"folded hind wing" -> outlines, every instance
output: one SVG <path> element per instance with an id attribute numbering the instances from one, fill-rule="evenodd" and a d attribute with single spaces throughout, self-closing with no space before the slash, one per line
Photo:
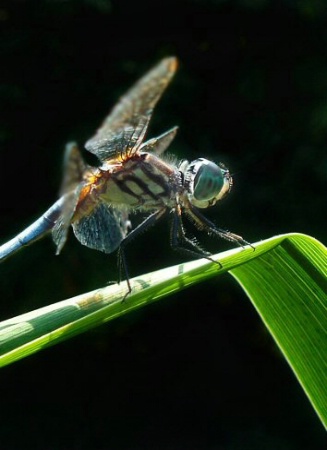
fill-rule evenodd
<path id="1" fill-rule="evenodd" d="M 52 229 L 52 237 L 57 247 L 56 254 L 58 255 L 61 251 L 66 242 L 71 221 L 75 211 L 79 196 L 82 185 L 80 187 L 69 193 L 63 196 L 63 204 L 61 212 L 59 216 Z"/>
<path id="2" fill-rule="evenodd" d="M 65 194 L 74 190 L 77 186 L 82 180 L 87 167 L 83 160 L 80 150 L 75 142 L 71 142 L 66 145 L 64 156 L 63 167 L 63 178 L 60 190 L 60 196 Z"/>
<path id="3" fill-rule="evenodd" d="M 80 192 L 83 186 L 83 177 L 84 173 L 87 168 L 83 160 L 76 143 L 70 143 L 66 145 L 64 157 L 64 174 L 62 184 L 60 189 L 60 193 L 62 200 L 61 212 L 52 229 L 52 237 L 57 247 L 56 254 L 60 253 L 67 239 L 69 229 L 78 201 Z"/>
<path id="4" fill-rule="evenodd" d="M 128 219 L 128 215 L 126 211 L 114 210 L 109 206 L 102 202 L 99 203 L 92 213 L 83 217 L 78 221 L 72 224 L 75 236 L 79 240 L 81 244 L 93 249 L 101 251 L 105 253 L 110 253 L 117 249 L 121 242 L 126 236 L 130 227 L 130 223 Z"/>

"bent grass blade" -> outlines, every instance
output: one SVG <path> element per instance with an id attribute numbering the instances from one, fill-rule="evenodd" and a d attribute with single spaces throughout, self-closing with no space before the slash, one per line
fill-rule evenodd
<path id="1" fill-rule="evenodd" d="M 87 330 L 195 284 L 228 271 L 240 284 L 248 296 L 288 362 L 325 427 L 327 426 L 327 249 L 312 237 L 295 233 L 275 237 L 253 244 L 255 251 L 251 248 L 236 249 L 213 256 L 223 267 L 218 269 L 217 264 L 202 259 L 175 266 L 137 277 L 131 280 L 133 292 L 122 302 L 127 290 L 125 282 L 100 289 L 18 316 L 0 323 L 0 368 Z"/>

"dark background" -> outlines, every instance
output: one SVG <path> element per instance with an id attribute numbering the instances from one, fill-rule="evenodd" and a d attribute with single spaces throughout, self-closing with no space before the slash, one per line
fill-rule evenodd
<path id="1" fill-rule="evenodd" d="M 181 128 L 170 150 L 180 158 L 194 159 L 201 156 L 225 163 L 234 174 L 235 186 L 230 196 L 207 214 L 217 224 L 253 242 L 286 232 L 307 233 L 326 243 L 327 33 L 327 11 L 324 1 L 217 0 L 151 1 L 98 0 L 70 1 L 37 1 L 12 1 L 0 7 L 1 41 L 0 131 L 1 147 L 1 242 L 11 237 L 44 212 L 56 198 L 61 176 L 61 162 L 65 143 L 75 138 L 82 147 L 123 92 L 161 58 L 175 54 L 180 60 L 179 70 L 155 112 L 148 136 L 152 137 L 176 124 Z M 244 293 L 227 274 L 40 353 L 0 371 L 0 446 L 4 449 L 232 449 L 325 449 L 325 432 L 301 388 Z M 81 246 L 72 235 L 59 258 L 50 239 L 45 239 L 11 258 L 1 268 L 1 320 L 105 285 L 107 281 L 117 278 L 116 255 L 104 255 Z M 184 257 L 170 251 L 167 224 L 162 223 L 135 241 L 127 250 L 131 276 L 184 261 Z M 198 238 L 212 253 L 231 247 L 198 234 Z"/>

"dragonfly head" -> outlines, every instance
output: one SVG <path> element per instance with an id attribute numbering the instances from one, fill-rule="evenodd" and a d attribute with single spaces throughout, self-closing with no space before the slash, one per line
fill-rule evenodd
<path id="1" fill-rule="evenodd" d="M 185 161 L 181 164 L 180 169 L 184 176 L 184 187 L 186 188 L 190 202 L 195 206 L 201 208 L 206 208 L 213 205 L 220 200 L 230 192 L 233 182 L 228 169 L 221 163 L 218 165 L 204 158 L 200 158 L 190 163 Z"/>

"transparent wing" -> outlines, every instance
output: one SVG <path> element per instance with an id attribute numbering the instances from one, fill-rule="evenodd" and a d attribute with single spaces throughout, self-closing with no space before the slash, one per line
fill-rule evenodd
<path id="1" fill-rule="evenodd" d="M 83 160 L 79 149 L 76 143 L 72 142 L 66 145 L 64 156 L 64 166 L 63 170 L 64 174 L 60 190 L 60 196 L 65 194 L 74 190 L 77 186 L 83 179 L 84 173 L 87 168 Z"/>
<path id="2" fill-rule="evenodd" d="M 174 57 L 164 59 L 134 85 L 120 100 L 106 119 L 95 135 L 85 144 L 85 148 L 89 151 L 94 154 L 102 161 L 114 156 L 128 152 L 136 151 L 142 143 L 145 134 L 154 108 L 173 76 L 177 67 L 177 59 Z"/>
<path id="3" fill-rule="evenodd" d="M 177 132 L 178 128 L 179 127 L 174 127 L 157 137 L 149 140 L 142 144 L 140 148 L 140 151 L 147 152 L 151 152 L 158 156 L 165 152 L 165 151 L 168 147 L 174 138 Z"/>
<path id="4" fill-rule="evenodd" d="M 57 220 L 52 229 L 52 237 L 57 247 L 56 254 L 58 255 L 61 251 L 67 239 L 69 229 L 73 215 L 75 211 L 79 196 L 82 185 L 73 191 L 69 193 L 64 195 L 64 201 L 61 213 Z"/>
<path id="5" fill-rule="evenodd" d="M 76 144 L 74 143 L 70 143 L 66 145 L 64 157 L 64 172 L 62 184 L 60 190 L 60 194 L 63 200 L 62 205 L 61 212 L 52 229 L 52 237 L 57 247 L 56 254 L 59 254 L 63 247 L 67 239 L 68 233 L 72 218 L 78 202 L 80 192 L 83 186 L 82 182 L 84 173 L 86 168 L 80 152 Z"/>
<path id="6" fill-rule="evenodd" d="M 100 201 L 96 208 L 92 212 L 92 214 L 82 217 L 79 221 L 72 224 L 75 236 L 80 242 L 82 244 L 90 248 L 98 250 L 106 253 L 110 253 L 117 249 L 121 242 L 127 234 L 131 226 L 129 221 L 127 212 L 124 210 L 114 210 L 106 204 Z"/>

